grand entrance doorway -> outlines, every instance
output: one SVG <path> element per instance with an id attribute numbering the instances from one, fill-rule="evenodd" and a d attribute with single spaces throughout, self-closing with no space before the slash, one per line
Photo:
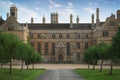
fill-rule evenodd
<path id="1" fill-rule="evenodd" d="M 63 59 L 63 55 L 59 55 L 58 57 L 59 63 L 62 63 L 64 58 Z"/>

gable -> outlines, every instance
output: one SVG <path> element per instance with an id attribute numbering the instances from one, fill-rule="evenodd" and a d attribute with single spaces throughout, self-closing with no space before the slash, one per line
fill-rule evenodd
<path id="1" fill-rule="evenodd" d="M 65 47 L 65 44 L 64 46 L 63 42 L 60 41 L 57 45 L 56 47 Z"/>
<path id="2" fill-rule="evenodd" d="M 7 19 L 1 26 L 1 29 L 4 30 L 12 29 L 13 30 L 23 30 L 22 26 L 16 21 L 15 17 L 11 16 L 8 18 Z"/>
<path id="3" fill-rule="evenodd" d="M 118 28 L 120 25 L 117 20 L 116 20 L 114 16 L 112 16 L 107 19 L 106 20 L 104 24 L 98 29 L 102 30 L 114 30 L 118 29 Z"/>

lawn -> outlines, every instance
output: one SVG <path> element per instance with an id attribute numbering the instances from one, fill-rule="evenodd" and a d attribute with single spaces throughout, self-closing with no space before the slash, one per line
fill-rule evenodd
<path id="1" fill-rule="evenodd" d="M 10 69 L 5 68 L 1 69 L 0 67 L 0 80 L 35 80 L 36 78 L 37 77 L 42 74 L 45 70 L 43 69 L 29 70 L 23 70 L 22 72 L 18 69 L 11 69 L 13 70 L 12 74 L 8 74 L 9 70 Z"/>
<path id="2" fill-rule="evenodd" d="M 110 76 L 109 73 L 109 69 L 105 69 L 101 72 L 98 71 L 100 70 L 95 70 L 81 69 L 76 69 L 75 72 L 82 76 L 85 80 L 120 80 L 120 69 L 114 69 L 113 71 L 113 75 Z"/>

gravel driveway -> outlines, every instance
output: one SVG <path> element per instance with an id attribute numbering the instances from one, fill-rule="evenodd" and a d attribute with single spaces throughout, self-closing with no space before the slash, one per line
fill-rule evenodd
<path id="1" fill-rule="evenodd" d="M 43 75 L 39 76 L 36 80 L 85 80 L 73 71 L 75 70 L 67 69 L 57 69 L 55 70 L 46 70 L 46 71 Z"/>

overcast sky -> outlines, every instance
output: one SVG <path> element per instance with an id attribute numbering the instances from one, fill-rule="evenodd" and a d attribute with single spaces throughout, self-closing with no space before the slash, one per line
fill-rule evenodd
<path id="1" fill-rule="evenodd" d="M 80 21 L 80 23 L 90 23 L 91 21 L 91 14 L 95 14 L 96 10 L 96 8 L 99 8 L 100 10 L 100 21 L 103 21 L 112 14 L 116 14 L 116 12 L 119 8 L 120 10 L 120 0 L 0 0 L 0 14 L 5 21 L 6 19 L 6 13 L 9 12 L 9 9 L 12 4 L 15 4 L 17 6 L 18 10 L 18 21 L 22 23 L 29 22 L 30 22 L 31 17 L 33 17 L 35 23 L 41 23 L 43 15 L 45 15 L 46 19 L 46 22 L 49 23 L 50 21 L 50 13 L 54 12 L 58 12 L 59 14 L 59 22 L 62 23 L 68 23 L 69 21 L 69 15 L 72 14 L 73 14 L 74 23 L 78 14 L 79 15 Z"/>

